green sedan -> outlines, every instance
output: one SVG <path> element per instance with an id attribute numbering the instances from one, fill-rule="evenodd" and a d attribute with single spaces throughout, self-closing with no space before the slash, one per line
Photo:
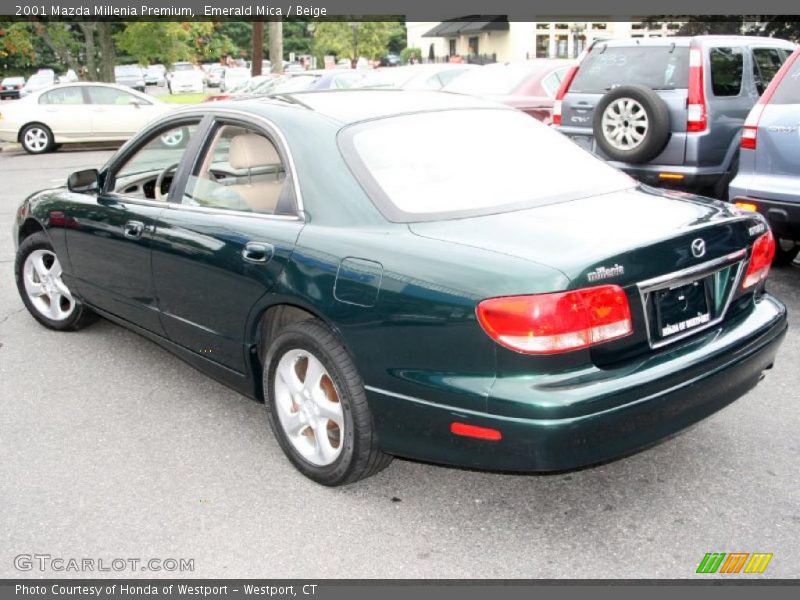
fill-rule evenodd
<path id="1" fill-rule="evenodd" d="M 265 401 L 276 440 L 299 471 L 323 485 L 347 484 L 381 471 L 396 456 L 492 470 L 545 471 L 571 469 L 631 453 L 700 420 L 745 394 L 772 365 L 787 328 L 786 307 L 764 290 L 775 243 L 762 217 L 714 200 L 644 187 L 523 113 L 479 99 L 432 92 L 362 91 L 304 93 L 188 107 L 158 119 L 123 146 L 104 167 L 71 174 L 66 186 L 36 193 L 20 204 L 15 225 L 17 286 L 31 316 L 52 330 L 77 330 L 104 316 L 164 346 L 201 371 L 251 397 Z"/>

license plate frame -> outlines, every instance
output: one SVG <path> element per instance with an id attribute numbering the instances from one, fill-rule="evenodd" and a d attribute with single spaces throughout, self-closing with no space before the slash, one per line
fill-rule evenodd
<path id="1" fill-rule="evenodd" d="M 704 326 L 712 320 L 711 308 L 714 302 L 711 296 L 711 275 L 697 279 L 691 282 L 666 288 L 652 292 L 655 315 L 655 332 L 657 341 L 666 341 L 679 334 L 691 332 Z"/>

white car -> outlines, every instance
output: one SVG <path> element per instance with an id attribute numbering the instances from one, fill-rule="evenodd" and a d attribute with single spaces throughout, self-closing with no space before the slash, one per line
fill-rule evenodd
<path id="1" fill-rule="evenodd" d="M 228 92 L 240 85 L 248 81 L 251 77 L 251 72 L 249 68 L 243 67 L 228 67 L 223 72 L 220 84 L 220 92 Z"/>
<path id="2" fill-rule="evenodd" d="M 10 105 L 3 106 L 0 112 L 0 141 L 19 142 L 26 151 L 32 154 L 39 154 L 53 150 L 66 143 L 121 141 L 127 140 L 151 120 L 172 109 L 172 106 L 130 89 L 115 85 L 98 83 L 75 83 L 60 85 L 35 92 Z M 183 140 L 164 140 L 165 145 L 181 144 Z"/>
<path id="3" fill-rule="evenodd" d="M 20 97 L 25 97 L 37 91 L 51 86 L 57 84 L 57 78 L 53 70 L 47 69 L 43 69 L 30 77 L 20 92 Z"/>
<path id="4" fill-rule="evenodd" d="M 167 77 L 167 81 L 170 94 L 187 93 L 200 93 L 204 92 L 205 75 L 203 71 L 191 63 L 187 62 L 175 62 Z"/>

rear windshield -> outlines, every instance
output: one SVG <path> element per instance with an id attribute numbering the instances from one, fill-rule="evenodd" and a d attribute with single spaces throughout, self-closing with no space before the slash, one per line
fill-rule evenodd
<path id="1" fill-rule="evenodd" d="M 631 178 L 580 148 L 566 137 L 521 112 L 504 109 L 466 109 L 411 114 L 370 121 L 346 128 L 339 137 L 343 154 L 361 183 L 386 218 L 396 222 L 412 222 L 505 212 L 612 192 L 633 187 L 635 182 Z"/>
<path id="2" fill-rule="evenodd" d="M 658 90 L 688 88 L 689 48 L 672 46 L 650 46 L 612 47 L 600 44 L 583 60 L 570 88 L 569 92 L 604 93 L 619 85 L 640 84 Z"/>
<path id="3" fill-rule="evenodd" d="M 800 104 L 800 60 L 796 59 L 783 78 L 774 93 L 770 101 L 771 104 Z"/>

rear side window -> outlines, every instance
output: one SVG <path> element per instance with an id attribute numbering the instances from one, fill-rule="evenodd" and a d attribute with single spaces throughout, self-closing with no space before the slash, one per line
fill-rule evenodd
<path id="1" fill-rule="evenodd" d="M 794 60 L 794 62 L 783 77 L 770 100 L 770 104 L 800 104 L 800 60 Z"/>
<path id="2" fill-rule="evenodd" d="M 64 105 L 75 105 L 84 103 L 83 92 L 81 87 L 65 87 L 55 89 L 44 94 L 39 99 L 39 104 Z"/>
<path id="3" fill-rule="evenodd" d="M 734 48 L 720 47 L 710 49 L 709 54 L 712 90 L 713 94 L 719 97 L 739 95 L 742 87 L 743 61 L 743 52 L 741 48 Z"/>
<path id="4" fill-rule="evenodd" d="M 774 48 L 754 48 L 752 52 L 753 53 L 754 73 L 759 94 L 762 94 L 782 65 L 787 56 L 781 50 Z"/>
<path id="5" fill-rule="evenodd" d="M 593 93 L 604 93 L 619 85 L 640 84 L 658 90 L 688 88 L 689 48 L 673 46 L 646 46 L 614 47 L 601 44 L 593 49 L 582 63 L 570 88 L 570 92 Z"/>

